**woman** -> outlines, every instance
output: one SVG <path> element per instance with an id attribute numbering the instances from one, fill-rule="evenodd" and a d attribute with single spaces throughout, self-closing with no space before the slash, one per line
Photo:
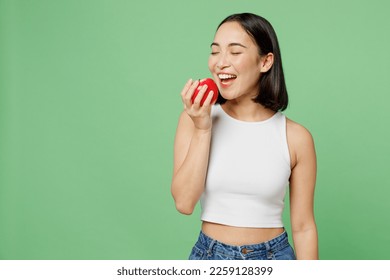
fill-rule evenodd
<path id="1" fill-rule="evenodd" d="M 281 112 L 287 107 L 288 99 L 283 72 L 280 52 L 276 35 L 270 23 L 262 17 L 253 14 L 245 13 L 228 16 L 219 26 L 212 44 L 208 65 L 211 73 L 218 86 L 220 95 L 216 103 L 211 105 L 212 92 L 208 94 L 206 101 L 200 107 L 200 102 L 208 86 L 203 86 L 192 104 L 191 97 L 199 85 L 199 81 L 188 80 L 181 93 L 184 109 L 179 119 L 174 146 L 174 172 L 171 189 L 178 211 L 189 216 L 200 199 L 202 208 L 202 228 L 199 238 L 191 252 L 190 259 L 318 259 L 318 249 L 317 232 L 313 210 L 314 192 L 316 176 L 316 157 L 312 136 L 304 127 L 286 118 Z M 292 233 L 295 252 L 290 245 L 281 220 L 287 184 L 290 189 L 290 206 Z"/>

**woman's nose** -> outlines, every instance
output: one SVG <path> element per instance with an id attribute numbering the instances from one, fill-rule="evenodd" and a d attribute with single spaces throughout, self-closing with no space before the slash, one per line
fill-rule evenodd
<path id="1" fill-rule="evenodd" d="M 217 68 L 222 69 L 228 67 L 230 65 L 228 60 L 225 54 L 221 54 L 218 61 L 217 62 Z"/>

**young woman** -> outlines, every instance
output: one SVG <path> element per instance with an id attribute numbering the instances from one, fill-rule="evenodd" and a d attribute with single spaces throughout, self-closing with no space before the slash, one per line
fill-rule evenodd
<path id="1" fill-rule="evenodd" d="M 202 86 L 198 95 L 192 104 L 191 97 L 199 85 L 199 81 L 188 80 L 181 93 L 184 109 L 179 119 L 174 146 L 174 171 L 171 190 L 178 211 L 189 216 L 200 199 L 202 208 L 202 229 L 190 255 L 191 259 L 318 259 L 317 231 L 313 210 L 314 191 L 316 176 L 316 157 L 312 135 L 302 126 L 285 117 L 281 112 L 287 107 L 288 100 L 277 37 L 270 23 L 265 19 L 257 15 L 246 13 L 231 15 L 221 22 L 211 45 L 211 53 L 208 64 L 211 73 L 218 86 L 220 96 L 215 104 L 211 103 L 212 91 L 201 107 L 200 102 L 208 86 Z M 290 189 L 290 207 L 293 241 L 295 252 L 290 245 L 282 220 L 285 193 L 288 184 Z"/>

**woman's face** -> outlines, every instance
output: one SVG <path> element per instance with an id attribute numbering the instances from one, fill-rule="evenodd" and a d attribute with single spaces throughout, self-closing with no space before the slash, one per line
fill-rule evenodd
<path id="1" fill-rule="evenodd" d="M 258 95 L 259 91 L 259 83 L 260 75 L 264 70 L 264 59 L 261 59 L 258 48 L 255 42 L 241 26 L 238 22 L 227 22 L 222 24 L 215 34 L 214 41 L 211 46 L 211 54 L 208 63 L 209 69 L 215 81 L 216 81 L 221 94 L 225 99 L 229 100 L 241 97 L 244 98 L 252 98 Z"/>

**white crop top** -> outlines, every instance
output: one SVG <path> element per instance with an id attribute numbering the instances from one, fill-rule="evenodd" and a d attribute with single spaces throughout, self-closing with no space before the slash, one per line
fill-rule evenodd
<path id="1" fill-rule="evenodd" d="M 284 199 L 290 175 L 290 159 L 286 135 L 286 118 L 282 113 L 278 112 L 265 121 L 255 122 L 247 122 L 234 119 L 225 112 L 219 104 L 212 107 L 212 119 L 213 123 L 208 170 L 204 192 L 200 200 L 202 209 L 201 220 L 227 225 L 241 227 L 269 228 L 274 227 L 283 227 L 282 215 L 284 207 Z"/>

